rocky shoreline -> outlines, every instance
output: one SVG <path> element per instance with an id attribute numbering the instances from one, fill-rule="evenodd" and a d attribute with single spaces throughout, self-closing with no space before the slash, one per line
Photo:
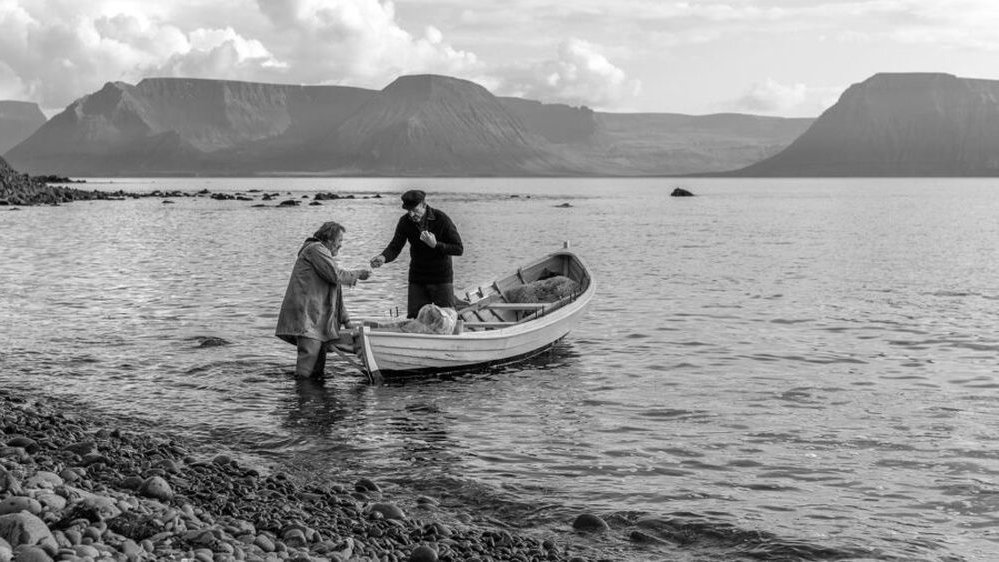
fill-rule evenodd
<path id="1" fill-rule="evenodd" d="M 59 184 L 85 183 L 64 177 L 54 176 L 31 177 L 13 170 L 6 161 L 0 158 L 0 206 L 15 208 L 20 206 L 57 205 L 78 201 L 99 200 L 110 201 L 153 197 L 164 199 L 164 203 L 172 203 L 172 198 L 200 197 L 218 200 L 249 201 L 262 201 L 254 207 L 295 207 L 301 205 L 301 199 L 284 199 L 273 205 L 262 204 L 282 197 L 280 193 L 263 193 L 259 190 L 251 190 L 246 193 L 213 193 L 206 189 L 195 192 L 154 190 L 148 193 L 136 193 L 121 191 L 84 190 Z M 352 194 L 342 195 L 330 192 L 319 192 L 312 195 L 310 205 L 322 205 L 321 201 L 362 198 L 381 198 L 380 194 L 365 196 L 359 196 Z M 302 199 L 309 199 L 309 195 L 303 195 Z"/>
<path id="2" fill-rule="evenodd" d="M 200 454 L 193 445 L 147 430 L 123 430 L 118 423 L 80 412 L 71 404 L 53 404 L 52 400 L 27 399 L 0 389 L 0 562 L 117 560 L 284 561 L 584 561 L 553 538 L 543 539 L 452 515 L 434 498 L 386 490 L 365 477 L 351 484 L 298 482 L 288 475 L 243 465 L 226 455 Z"/>

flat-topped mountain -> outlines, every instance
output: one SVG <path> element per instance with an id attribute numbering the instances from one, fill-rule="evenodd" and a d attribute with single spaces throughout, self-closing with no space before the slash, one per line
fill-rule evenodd
<path id="1" fill-rule="evenodd" d="M 411 175 L 504 175 L 549 174 L 571 171 L 571 167 L 548 149 L 546 141 L 534 133 L 486 89 L 472 82 L 444 76 L 417 75 L 401 77 L 373 96 L 330 135 L 327 145 L 341 167 L 362 170 L 377 170 L 381 173 Z"/>
<path id="2" fill-rule="evenodd" d="M 5 155 L 12 165 L 31 173 L 82 176 L 210 174 L 437 175 L 669 175 L 735 169 L 772 155 L 791 143 L 813 120 L 736 115 L 616 114 L 515 98 L 498 98 L 477 84 L 444 75 L 403 76 L 380 91 L 338 86 L 304 86 L 177 78 L 148 78 L 135 85 L 115 81 L 73 103 Z"/>
<path id="3" fill-rule="evenodd" d="M 46 118 L 37 104 L 31 102 L 0 100 L 0 154 L 4 153 L 27 138 L 40 128 L 45 123 Z"/>
<path id="4" fill-rule="evenodd" d="M 731 174 L 743 176 L 999 176 L 999 81 L 958 78 L 949 74 L 927 73 L 901 74 L 878 74 L 846 90 L 837 103 L 822 114 L 807 131 L 779 154 Z"/>
<path id="5" fill-rule="evenodd" d="M 53 118 L 28 139 L 7 153 L 6 157 L 19 168 L 34 173 L 58 173 L 76 175 L 111 175 L 153 173 L 195 173 L 206 170 L 224 171 L 239 162 L 231 153 L 221 159 L 212 156 L 269 141 L 279 145 L 295 145 L 315 140 L 348 117 L 372 91 L 357 88 L 283 85 L 197 79 L 150 78 L 134 86 L 123 82 L 108 83 L 99 91 L 79 99 Z"/>

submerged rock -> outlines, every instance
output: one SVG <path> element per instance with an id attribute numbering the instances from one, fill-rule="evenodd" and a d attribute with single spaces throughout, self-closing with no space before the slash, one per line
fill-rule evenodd
<path id="1" fill-rule="evenodd" d="M 203 348 L 225 346 L 233 343 L 220 337 L 198 337 L 201 341 L 198 347 Z"/>
<path id="2" fill-rule="evenodd" d="M 574 521 L 572 525 L 575 530 L 585 532 L 602 532 L 610 529 L 609 525 L 600 517 L 589 513 L 582 513 Z"/>

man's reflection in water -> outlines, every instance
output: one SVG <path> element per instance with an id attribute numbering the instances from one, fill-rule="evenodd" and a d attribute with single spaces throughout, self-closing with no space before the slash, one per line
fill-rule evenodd
<path id="1" fill-rule="evenodd" d="M 342 432 L 344 428 L 338 427 L 354 411 L 358 410 L 361 406 L 354 398 L 348 395 L 346 401 L 337 395 L 339 390 L 333 388 L 332 383 L 322 379 L 306 378 L 297 378 L 292 381 L 294 385 L 294 393 L 282 398 L 283 406 L 288 409 L 284 424 L 289 430 L 324 437 L 329 436 L 335 428 Z"/>

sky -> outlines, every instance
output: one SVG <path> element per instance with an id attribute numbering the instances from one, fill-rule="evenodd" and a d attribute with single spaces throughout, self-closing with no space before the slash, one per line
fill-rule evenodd
<path id="1" fill-rule="evenodd" d="M 999 0 L 395 0 L 0 0 L 0 98 L 37 102 L 49 116 L 114 80 L 135 84 L 147 77 L 190 77 L 308 85 L 342 85 L 381 89 L 401 75 L 432 73 L 469 79 L 500 95 L 585 106 L 601 111 L 703 114 L 731 112 L 790 117 L 815 117 L 832 105 L 846 88 L 880 72 L 944 72 L 967 78 L 999 79 Z"/>

